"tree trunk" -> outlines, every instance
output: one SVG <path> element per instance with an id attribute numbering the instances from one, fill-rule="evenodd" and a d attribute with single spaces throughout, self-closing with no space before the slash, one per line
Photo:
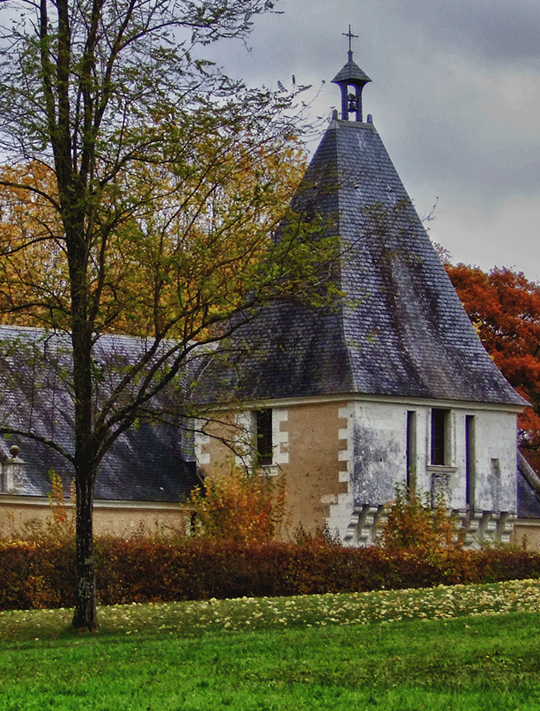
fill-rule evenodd
<path id="1" fill-rule="evenodd" d="M 71 312 L 74 399 L 75 413 L 75 475 L 77 502 L 76 535 L 76 575 L 77 579 L 76 602 L 73 624 L 75 628 L 93 630 L 97 629 L 95 566 L 93 540 L 93 499 L 96 474 L 96 443 L 93 430 L 92 403 L 93 384 L 92 379 L 92 325 L 88 316 L 88 253 L 86 245 L 84 226 L 84 214 L 80 214 L 66 230 L 68 237 L 68 255 L 70 271 L 72 314 Z M 75 214 L 80 205 L 75 201 L 71 215 Z"/>
<path id="2" fill-rule="evenodd" d="M 91 473 L 78 471 L 76 478 L 76 504 L 77 508 L 76 523 L 76 601 L 73 622 L 73 627 L 77 629 L 87 629 L 94 632 L 97 628 L 96 601 L 96 585 L 93 534 L 93 498 L 94 478 Z"/>
<path id="3" fill-rule="evenodd" d="M 76 576 L 77 580 L 76 603 L 73 626 L 77 628 L 86 628 L 91 631 L 97 629 L 96 612 L 96 592 L 93 535 L 93 508 L 94 486 L 96 475 L 96 444 L 92 427 L 92 390 L 91 365 L 92 349 L 88 323 L 83 318 L 78 320 L 73 318 L 72 340 L 73 344 L 73 373 L 75 397 L 75 472 L 77 517 L 76 518 Z"/>

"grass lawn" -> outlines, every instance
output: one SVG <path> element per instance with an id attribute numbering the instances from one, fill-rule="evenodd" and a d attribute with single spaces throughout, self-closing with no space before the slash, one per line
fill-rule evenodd
<path id="1" fill-rule="evenodd" d="M 247 710 L 335 711 L 357 709 L 390 709 L 398 711 L 485 709 L 491 711 L 522 711 L 540 708 L 540 615 L 540 581 L 527 581 L 482 586 L 440 587 L 436 589 L 274 599 L 248 599 L 108 607 L 100 610 L 101 629 L 97 635 L 77 635 L 67 630 L 71 614 L 68 610 L 0 612 L 0 710 L 56 709 L 115 711 L 212 711 L 223 708 Z"/>

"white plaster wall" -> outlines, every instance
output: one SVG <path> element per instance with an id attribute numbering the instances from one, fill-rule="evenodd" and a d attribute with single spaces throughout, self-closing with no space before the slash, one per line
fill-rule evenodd
<path id="1" fill-rule="evenodd" d="M 195 424 L 195 451 L 196 461 L 198 466 L 205 465 L 209 465 L 211 460 L 210 453 L 206 451 L 211 442 L 211 437 L 203 431 L 204 427 L 203 421 L 197 420 Z"/>
<path id="2" fill-rule="evenodd" d="M 431 408 L 426 406 L 413 405 L 407 408 L 416 412 L 416 422 L 417 426 L 416 437 L 416 447 L 417 451 L 416 458 L 416 484 L 418 492 L 430 492 L 431 488 L 431 474 L 428 470 L 431 446 L 430 443 L 430 426 Z"/>
<path id="3" fill-rule="evenodd" d="M 516 415 L 511 413 L 491 412 L 482 412 L 477 415 L 475 436 L 476 442 L 476 492 L 475 509 L 498 512 L 503 511 L 516 512 L 517 486 L 517 430 Z M 499 475 L 495 474 L 494 460 L 498 462 Z"/>
<path id="4" fill-rule="evenodd" d="M 352 430 L 352 442 L 353 458 L 351 475 L 353 484 L 355 505 L 369 504 L 374 505 L 386 504 L 394 495 L 396 484 L 406 482 L 406 434 L 407 406 L 401 404 L 377 402 L 372 403 L 356 402 L 352 404 L 354 415 L 354 424 Z"/>
<path id="5" fill-rule="evenodd" d="M 417 483 L 420 491 L 430 491 L 432 476 L 438 469 L 449 472 L 451 497 L 447 504 L 454 509 L 465 509 L 467 505 L 466 498 L 466 417 L 471 414 L 475 419 L 474 449 L 475 455 L 474 465 L 475 473 L 475 508 L 488 511 L 516 511 L 517 431 L 516 415 L 512 413 L 457 407 L 450 407 L 449 448 L 449 459 L 446 466 L 439 468 L 430 465 L 431 419 L 431 406 L 417 406 L 413 408 L 417 413 Z M 494 475 L 492 460 L 498 460 L 499 479 Z"/>
<path id="6" fill-rule="evenodd" d="M 475 417 L 475 509 L 487 511 L 516 511 L 516 473 L 517 469 L 516 426 L 516 415 L 512 413 L 438 405 L 450 410 L 448 461 L 444 467 L 431 466 L 431 404 L 416 404 L 351 402 L 348 407 L 350 413 L 349 438 L 349 474 L 353 488 L 355 507 L 367 504 L 374 506 L 385 504 L 394 496 L 396 483 L 404 484 L 407 479 L 406 462 L 407 440 L 407 411 L 416 411 L 416 475 L 417 487 L 420 492 L 431 492 L 433 475 L 442 472 L 448 475 L 450 487 L 449 508 L 466 509 L 466 448 L 465 423 L 467 414 Z"/>
<path id="7" fill-rule="evenodd" d="M 479 453 L 478 447 L 479 435 L 480 430 L 483 426 L 485 416 L 491 414 L 488 412 L 482 412 L 458 409 L 452 411 L 452 445 L 453 449 L 452 453 L 453 461 L 456 470 L 451 477 L 451 499 L 449 503 L 450 507 L 454 509 L 463 510 L 467 508 L 466 493 L 467 486 L 466 479 L 466 415 L 473 415 L 475 418 L 475 458 L 474 465 L 475 473 L 478 469 L 479 462 L 484 458 Z"/>
<path id="8" fill-rule="evenodd" d="M 234 435 L 234 441 L 233 445 L 236 452 L 235 459 L 236 466 L 251 469 L 253 465 L 255 451 L 256 433 L 256 414 L 249 410 L 236 413 L 235 422 L 236 429 Z"/>
<path id="9" fill-rule="evenodd" d="M 349 403 L 338 408 L 338 418 L 346 425 L 338 429 L 338 437 L 341 444 L 338 454 L 338 459 L 342 467 L 338 474 L 339 483 L 347 486 L 346 490 L 331 497 L 329 513 L 326 522 L 331 535 L 337 535 L 340 541 L 346 545 L 356 545 L 356 531 L 358 518 L 354 513 L 355 509 L 354 502 L 354 492 L 352 484 L 355 458 L 353 434 L 356 416 L 356 403 Z"/>

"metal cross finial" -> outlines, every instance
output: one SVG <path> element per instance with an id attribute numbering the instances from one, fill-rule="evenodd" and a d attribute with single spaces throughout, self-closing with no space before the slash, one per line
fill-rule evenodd
<path id="1" fill-rule="evenodd" d="M 353 34 L 351 31 L 351 27 L 349 24 L 349 29 L 348 33 L 342 33 L 342 35 L 348 37 L 349 41 L 349 50 L 348 48 L 349 61 L 352 61 L 352 54 L 353 56 L 352 47 L 352 38 L 358 38 L 358 36 Z"/>

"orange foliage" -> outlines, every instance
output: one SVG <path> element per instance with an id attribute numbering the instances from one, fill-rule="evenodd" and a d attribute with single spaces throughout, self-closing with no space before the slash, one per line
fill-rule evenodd
<path id="1" fill-rule="evenodd" d="M 281 542 L 259 543 L 186 539 L 174 543 L 137 538 L 102 538 L 97 541 L 96 554 L 99 561 L 98 587 L 101 604 L 106 605 L 219 598 L 268 597 L 414 588 L 535 578 L 540 577 L 540 553 L 509 549 L 497 549 L 469 551 L 441 550 L 429 555 L 418 549 L 399 550 L 376 547 L 352 548 L 314 541 L 301 545 Z M 73 569 L 75 548 L 71 542 L 47 540 L 32 541 L 0 540 L 0 568 L 2 572 L 0 591 L 0 610 L 70 607 L 74 604 L 76 585 Z"/>

